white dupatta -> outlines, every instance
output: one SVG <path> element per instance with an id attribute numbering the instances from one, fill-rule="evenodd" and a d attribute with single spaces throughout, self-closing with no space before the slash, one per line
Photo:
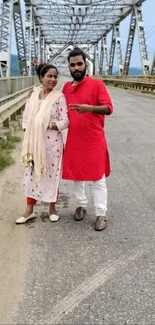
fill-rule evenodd
<path id="1" fill-rule="evenodd" d="M 49 122 L 53 104 L 55 103 L 62 94 L 61 92 L 56 90 L 52 90 L 42 102 L 40 106 L 39 96 L 41 89 L 40 87 L 36 87 L 33 92 L 29 101 L 29 110 L 27 122 L 24 137 L 21 156 L 22 156 L 22 161 L 25 167 L 33 166 L 33 172 L 34 182 L 37 187 L 39 183 L 41 175 L 46 172 L 46 162 L 45 141 L 45 137 Z"/>

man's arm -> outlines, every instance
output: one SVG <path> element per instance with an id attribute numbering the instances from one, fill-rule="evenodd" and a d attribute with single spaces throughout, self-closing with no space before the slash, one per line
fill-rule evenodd
<path id="1" fill-rule="evenodd" d="M 110 115 L 111 113 L 109 106 L 105 105 L 101 105 L 103 106 L 92 106 L 91 112 L 98 114 L 105 115 Z"/>
<path id="2" fill-rule="evenodd" d="M 99 114 L 108 115 L 112 114 L 113 110 L 113 106 L 112 103 L 111 98 L 105 85 L 100 79 L 98 82 L 98 90 L 97 94 L 98 104 L 99 104 L 98 106 L 94 106 L 92 109 L 93 112 Z"/>
<path id="3" fill-rule="evenodd" d="M 74 110 L 78 111 L 79 115 L 80 114 L 88 112 L 92 112 L 97 114 L 106 115 L 110 115 L 111 113 L 109 107 L 106 105 L 94 106 L 86 104 L 70 104 L 69 106 L 69 110 Z"/>

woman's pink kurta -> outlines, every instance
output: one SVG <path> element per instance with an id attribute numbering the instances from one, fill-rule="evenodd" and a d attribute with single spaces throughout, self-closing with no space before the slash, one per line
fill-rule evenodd
<path id="1" fill-rule="evenodd" d="M 78 181 L 96 181 L 101 179 L 104 174 L 109 177 L 110 171 L 110 164 L 108 151 L 104 131 L 104 124 L 105 116 L 103 115 L 90 112 L 81 114 L 76 111 L 69 110 L 69 128 L 67 140 L 65 148 L 63 164 L 63 179 Z M 84 80 L 75 86 L 72 86 L 72 82 L 67 82 L 63 88 L 63 92 L 66 97 L 68 108 L 70 104 L 87 104 L 96 106 L 107 105 L 112 113 L 113 109 L 111 99 L 103 82 L 99 80 L 86 76 Z"/>
<path id="2" fill-rule="evenodd" d="M 33 175 L 31 167 L 26 168 L 24 172 L 23 182 L 24 192 L 26 197 L 34 198 L 39 201 L 48 202 L 56 202 L 57 200 L 58 189 L 62 170 L 63 143 L 63 139 L 61 131 L 68 127 L 68 118 L 66 102 L 63 94 L 57 102 L 58 103 L 53 104 L 51 111 L 50 122 L 55 122 L 59 130 L 57 131 L 51 130 L 47 130 L 46 135 L 45 141 L 46 155 L 46 162 L 47 166 L 46 167 L 47 171 L 46 174 L 41 176 L 40 186 L 36 188 L 33 182 Z M 24 130 L 26 127 L 26 121 L 28 116 L 29 106 L 29 102 L 28 100 L 25 110 L 23 118 L 23 124 L 22 126 Z M 43 103 L 40 101 L 40 105 Z"/>

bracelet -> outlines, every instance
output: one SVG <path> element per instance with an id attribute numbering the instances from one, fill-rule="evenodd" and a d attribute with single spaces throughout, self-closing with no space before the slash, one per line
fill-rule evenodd
<path id="1" fill-rule="evenodd" d="M 54 123 L 50 122 L 48 128 L 49 129 L 51 130 L 53 126 L 53 124 Z"/>

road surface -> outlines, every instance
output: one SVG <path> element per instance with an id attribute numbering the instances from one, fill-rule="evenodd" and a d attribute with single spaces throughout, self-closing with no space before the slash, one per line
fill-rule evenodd
<path id="1" fill-rule="evenodd" d="M 71 324 L 80 325 L 84 324 L 107 325 L 114 324 L 123 325 L 128 324 L 155 325 L 155 130 L 155 99 L 150 97 L 119 89 L 108 88 L 113 100 L 115 111 L 106 121 L 106 130 L 111 159 L 111 177 L 107 180 L 108 190 L 108 228 L 102 232 L 95 232 L 93 227 L 94 217 L 90 182 L 87 186 L 87 191 L 89 199 L 88 216 L 81 222 L 74 222 L 72 216 L 76 206 L 71 194 L 71 183 L 62 180 L 58 210 L 61 217 L 59 223 L 51 223 L 47 217 L 47 205 L 37 205 L 36 209 L 37 219 L 24 225 L 15 226 L 15 219 L 21 215 L 24 208 L 25 200 L 23 196 L 21 184 L 20 149 L 20 143 L 15 151 L 16 164 L 0 175 L 0 193 L 1 197 L 0 210 L 0 227 L 1 231 L 0 242 L 0 324 Z"/>

